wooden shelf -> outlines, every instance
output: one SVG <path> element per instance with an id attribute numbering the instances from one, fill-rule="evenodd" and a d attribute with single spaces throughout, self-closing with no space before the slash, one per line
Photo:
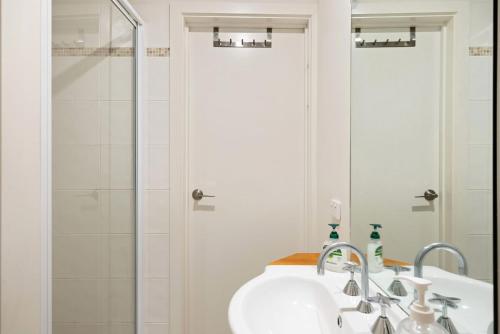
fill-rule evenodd
<path id="1" fill-rule="evenodd" d="M 281 259 L 276 260 L 270 263 L 270 265 L 316 265 L 317 261 L 319 257 L 319 253 L 296 253 Z M 384 264 L 387 266 L 398 264 L 402 266 L 408 266 L 413 264 L 407 262 L 391 259 L 384 259 Z M 351 259 L 353 261 L 359 263 L 356 255 L 352 254 Z"/>

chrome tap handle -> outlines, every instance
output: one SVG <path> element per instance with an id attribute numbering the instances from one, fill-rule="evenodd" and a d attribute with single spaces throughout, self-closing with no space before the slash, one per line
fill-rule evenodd
<path id="1" fill-rule="evenodd" d="M 458 308 L 458 304 L 461 300 L 460 298 L 444 296 L 437 293 L 433 293 L 434 297 L 429 299 L 428 301 L 432 303 L 439 303 L 443 305 L 443 315 L 447 314 L 447 308 L 450 307 L 454 309 Z"/>
<path id="2" fill-rule="evenodd" d="M 354 252 L 357 256 L 361 264 L 361 300 L 358 304 L 357 311 L 367 314 L 371 313 L 373 310 L 372 305 L 368 302 L 369 292 L 369 282 L 368 263 L 366 257 L 362 251 L 358 248 L 350 243 L 344 242 L 336 242 L 324 248 L 319 257 L 317 263 L 317 271 L 318 275 L 324 275 L 325 269 L 325 265 L 329 255 L 337 249 L 349 249 Z"/>
<path id="3" fill-rule="evenodd" d="M 385 266 L 386 270 L 387 269 L 393 270 L 396 276 L 397 276 L 401 273 L 399 272 L 410 271 L 410 268 L 402 266 L 398 264 L 394 264 L 396 265 L 389 266 Z"/>
<path id="4" fill-rule="evenodd" d="M 400 299 L 385 296 L 377 292 L 377 295 L 373 297 L 368 298 L 368 301 L 380 304 L 381 308 L 381 313 L 374 324 L 371 329 L 373 334 L 393 334 L 395 331 L 387 316 L 386 309 L 391 306 L 391 304 L 399 303 Z"/>
<path id="5" fill-rule="evenodd" d="M 349 261 L 349 262 L 344 263 L 343 271 L 344 270 L 352 273 L 356 272 L 360 272 L 361 271 L 358 264 L 354 262 Z"/>
<path id="6" fill-rule="evenodd" d="M 392 304 L 396 304 L 400 302 L 400 299 L 382 295 L 381 293 L 377 293 L 377 295 L 368 298 L 368 301 L 372 302 L 377 303 L 383 306 L 389 306 L 389 308 Z"/>
<path id="7" fill-rule="evenodd" d="M 448 333 L 453 334 L 459 334 L 453 322 L 448 315 L 448 307 L 458 308 L 457 302 L 461 302 L 459 298 L 451 297 L 444 296 L 433 292 L 434 298 L 429 299 L 429 302 L 436 303 L 440 303 L 442 306 L 442 315 L 437 319 L 437 323 L 439 323 Z"/>
<path id="8" fill-rule="evenodd" d="M 406 289 L 401 281 L 397 279 L 394 279 L 388 288 L 388 291 L 397 296 L 403 297 L 408 295 L 406 294 L 408 294 Z M 410 271 L 410 269 L 406 267 L 396 264 L 392 266 L 387 266 L 384 268 L 388 269 L 393 270 L 396 276 L 397 276 L 403 271 Z"/>
<path id="9" fill-rule="evenodd" d="M 350 274 L 350 278 L 343 290 L 343 293 L 350 296 L 359 296 L 360 292 L 360 291 L 359 287 L 357 283 L 354 279 L 355 272 L 360 272 L 360 269 L 358 265 L 354 262 L 346 262 L 344 265 L 343 270 L 347 270 Z"/>
<path id="10" fill-rule="evenodd" d="M 349 261 L 349 262 L 344 263 L 345 267 L 344 265 L 343 270 L 350 272 L 350 279 L 351 281 L 354 280 L 354 274 L 357 272 L 361 272 L 361 270 L 358 265 L 357 263 Z"/>

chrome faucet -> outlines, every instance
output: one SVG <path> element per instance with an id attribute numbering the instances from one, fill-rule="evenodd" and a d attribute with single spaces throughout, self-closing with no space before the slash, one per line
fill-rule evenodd
<path id="1" fill-rule="evenodd" d="M 454 255 L 458 258 L 458 270 L 459 274 L 464 276 L 468 274 L 468 267 L 466 259 L 462 252 L 456 247 L 450 244 L 439 242 L 430 244 L 422 248 L 418 253 L 415 259 L 414 266 L 414 276 L 421 278 L 423 277 L 423 261 L 426 255 L 433 250 L 439 249 L 444 250 Z"/>
<path id="2" fill-rule="evenodd" d="M 373 307 L 368 300 L 369 296 L 369 285 L 368 268 L 368 264 L 365 256 L 358 248 L 353 245 L 346 242 L 338 242 L 330 245 L 324 248 L 318 260 L 317 265 L 317 271 L 318 275 L 324 275 L 325 269 L 325 264 L 327 260 L 329 255 L 334 251 L 338 249 L 350 249 L 357 255 L 359 260 L 361 264 L 361 300 L 357 306 L 356 310 L 362 313 L 370 313 L 373 311 Z"/>

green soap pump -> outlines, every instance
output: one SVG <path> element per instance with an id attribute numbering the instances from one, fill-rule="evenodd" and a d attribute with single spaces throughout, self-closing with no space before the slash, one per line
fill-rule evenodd
<path id="1" fill-rule="evenodd" d="M 337 249 L 330 254 L 326 262 L 325 267 L 327 270 L 337 272 L 343 272 L 343 268 L 345 263 L 347 262 L 347 258 L 345 250 L 341 249 Z M 325 241 L 323 245 L 323 249 L 328 246 L 334 243 L 339 242 L 339 234 L 335 229 L 341 224 L 328 224 L 332 229 L 329 240 Z"/>
<path id="2" fill-rule="evenodd" d="M 374 228 L 370 235 L 370 241 L 367 247 L 367 253 L 368 265 L 369 271 L 373 273 L 380 272 L 384 269 L 383 256 L 383 247 L 380 234 L 378 229 L 382 228 L 382 224 L 369 224 Z"/>

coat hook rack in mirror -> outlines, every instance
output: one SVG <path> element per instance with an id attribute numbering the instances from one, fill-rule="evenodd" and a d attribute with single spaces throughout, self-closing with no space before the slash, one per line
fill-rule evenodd
<path id="1" fill-rule="evenodd" d="M 412 26 L 414 27 L 410 27 L 410 40 L 403 40 L 400 38 L 397 40 L 393 40 L 387 39 L 384 41 L 379 41 L 376 39 L 372 41 L 367 41 L 361 37 L 361 28 L 355 28 L 355 40 L 357 48 L 371 48 L 394 47 L 416 47 L 416 27 Z"/>

